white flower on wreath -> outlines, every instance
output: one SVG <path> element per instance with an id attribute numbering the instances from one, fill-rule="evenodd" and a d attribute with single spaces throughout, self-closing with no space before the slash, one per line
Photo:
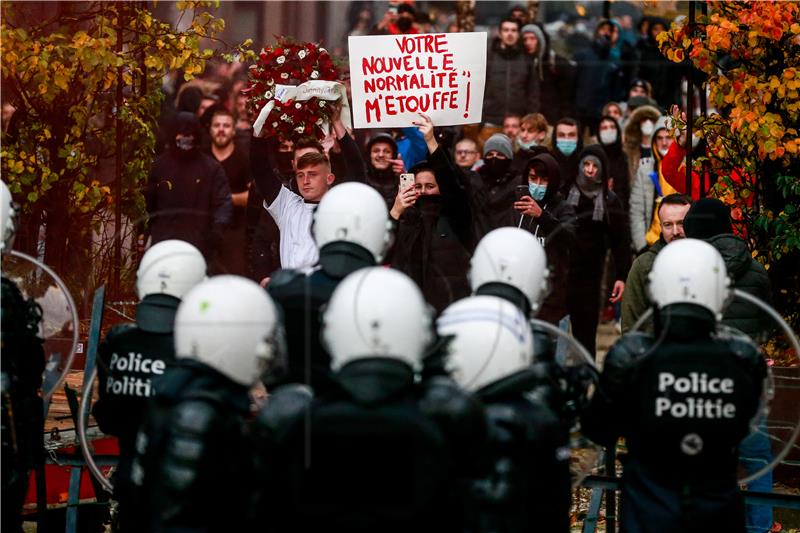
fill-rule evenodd
<path id="1" fill-rule="evenodd" d="M 299 133 L 303 133 L 304 129 L 306 129 L 302 125 L 295 128 L 295 131 Z"/>
<path id="2" fill-rule="evenodd" d="M 281 78 L 286 79 L 290 78 L 289 77 L 289 74 L 284 72 L 285 73 L 281 73 Z"/>
<path id="3" fill-rule="evenodd" d="M 301 109 L 302 108 L 302 104 L 300 102 L 296 102 L 295 104 L 295 108 L 297 109 Z"/>
<path id="4" fill-rule="evenodd" d="M 267 91 L 264 96 L 267 100 L 272 99 L 274 95 L 273 94 L 271 91 Z"/>
<path id="5" fill-rule="evenodd" d="M 288 115 L 284 113 L 285 114 L 281 115 L 280 119 L 284 121 L 289 121 L 289 117 Z"/>
<path id="6" fill-rule="evenodd" d="M 326 105 L 325 101 L 321 100 L 318 103 L 320 108 L 326 107 L 324 106 Z"/>
<path id="7" fill-rule="evenodd" d="M 272 124 L 273 129 L 274 128 L 277 128 L 279 123 L 276 121 L 275 120 Z"/>
<path id="8" fill-rule="evenodd" d="M 319 76 L 319 72 L 315 70 L 314 72 L 313 70 L 310 76 L 313 79 L 317 79 Z"/>
<path id="9" fill-rule="evenodd" d="M 298 57 L 301 59 L 303 59 L 306 57 L 307 53 L 305 50 L 300 50 L 298 53 Z"/>
<path id="10" fill-rule="evenodd" d="M 286 58 L 285 56 L 281 55 L 282 56 L 278 56 L 278 57 L 276 60 L 278 64 L 282 64 L 285 62 Z"/>
<path id="11" fill-rule="evenodd" d="M 269 79 L 267 82 L 268 85 L 271 86 L 274 84 L 274 80 L 273 79 Z"/>

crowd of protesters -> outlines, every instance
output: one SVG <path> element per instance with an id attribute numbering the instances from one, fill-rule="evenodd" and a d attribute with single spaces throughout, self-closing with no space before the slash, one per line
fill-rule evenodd
<path id="1" fill-rule="evenodd" d="M 687 139 L 674 139 L 668 126 L 667 108 L 681 102 L 681 74 L 659 53 L 655 36 L 669 27 L 665 19 L 643 15 L 635 27 L 630 16 L 595 21 L 593 30 L 586 29 L 588 20 L 543 23 L 527 20 L 527 11 L 517 5 L 489 31 L 482 123 L 461 127 L 437 127 L 425 116 L 414 127 L 347 131 L 337 115 L 327 139 L 298 139 L 294 143 L 252 136 L 253 113 L 241 91 L 247 84 L 245 65 L 212 65 L 202 78 L 181 85 L 178 76 L 167 81 L 160 142 L 165 151 L 154 165 L 147 192 L 151 242 L 176 237 L 190 241 L 204 252 L 213 272 L 243 274 L 265 285 L 277 269 L 312 269 L 319 256 L 309 232 L 312 210 L 328 189 L 344 181 L 360 181 L 380 192 L 396 225 L 396 241 L 384 261 L 413 277 L 437 311 L 468 293 L 468 260 L 477 241 L 494 228 L 514 225 L 531 232 L 545 247 L 551 267 L 550 292 L 540 316 L 571 331 L 592 352 L 599 319 L 620 321 L 629 269 L 635 257 L 664 245 L 662 229 L 680 222 L 661 219 L 661 199 L 686 190 L 682 164 Z M 350 7 L 351 35 L 411 34 L 435 31 L 458 31 L 454 17 L 442 12 L 434 18 L 412 2 L 391 4 L 384 13 L 375 13 L 372 4 L 353 2 Z M 402 174 L 413 174 L 413 187 L 400 182 Z M 198 131 L 189 145 L 185 133 L 194 127 Z M 692 150 L 704 149 L 693 139 Z M 195 186 L 200 175 L 204 186 Z"/>

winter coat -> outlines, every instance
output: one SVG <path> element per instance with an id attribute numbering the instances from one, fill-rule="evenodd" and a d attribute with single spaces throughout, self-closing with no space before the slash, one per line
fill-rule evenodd
<path id="1" fill-rule="evenodd" d="M 640 251 L 647 247 L 646 234 L 652 221 L 655 198 L 655 187 L 650 175 L 654 170 L 654 159 L 646 158 L 641 162 L 632 187 L 629 204 L 629 216 L 632 244 L 634 251 Z"/>
<path id="2" fill-rule="evenodd" d="M 672 104 L 680 103 L 680 86 L 683 75 L 682 66 L 671 62 L 663 55 L 654 39 L 648 37 L 637 44 L 637 53 L 639 62 L 636 77 L 646 79 L 653 85 L 653 97 L 661 107 L 668 109 Z M 668 22 L 665 27 L 669 27 Z"/>
<path id="3" fill-rule="evenodd" d="M 511 207 L 515 199 L 515 187 L 523 183 L 515 175 L 511 169 L 501 177 L 491 175 L 487 166 L 483 165 L 477 172 L 468 173 L 464 182 L 464 187 L 468 195 L 472 212 L 476 241 L 478 241 L 489 232 L 500 227 L 515 225 L 520 221 Z"/>
<path id="4" fill-rule="evenodd" d="M 429 161 L 433 168 L 441 195 L 424 195 L 419 197 L 416 204 L 404 212 L 399 221 L 395 245 L 390 257 L 391 266 L 404 272 L 417 283 L 426 299 L 439 312 L 452 302 L 468 295 L 470 291 L 467 276 L 469 261 L 475 243 L 472 216 L 469 199 L 465 191 L 458 183 L 457 172 L 445 150 L 438 148 L 430 157 Z"/>
<path id="5" fill-rule="evenodd" d="M 609 176 L 613 181 L 613 189 L 615 193 L 626 207 L 629 205 L 629 200 L 631 188 L 631 177 L 628 158 L 622 147 L 622 143 L 623 133 L 617 122 L 611 117 L 605 116 L 600 119 L 609 119 L 613 120 L 617 130 L 617 139 L 614 143 L 607 145 L 600 143 L 609 161 Z"/>
<path id="6" fill-rule="evenodd" d="M 767 302 L 771 302 L 771 287 L 768 275 L 764 267 L 753 258 L 745 240 L 738 236 L 731 234 L 721 234 L 706 240 L 720 252 L 726 265 L 728 274 L 731 278 L 733 288 L 746 292 Z M 734 298 L 724 313 L 722 323 L 726 325 L 737 329 L 757 340 L 760 335 L 765 333 L 771 322 L 764 312 L 750 303 L 738 298 Z"/>
<path id="7" fill-rule="evenodd" d="M 650 106 L 642 106 L 635 109 L 628 119 L 624 126 L 623 149 L 627 157 L 629 166 L 629 176 L 636 176 L 640 164 L 642 140 L 641 123 L 649 119 L 655 123 L 661 116 L 661 112 L 657 108 Z"/>
<path id="8" fill-rule="evenodd" d="M 535 22 L 541 29 L 546 43 L 540 43 L 537 55 L 533 58 L 535 72 L 539 78 L 540 92 L 540 111 L 550 124 L 555 124 L 560 118 L 574 116 L 576 63 L 558 54 L 552 49 L 549 35 L 541 24 Z"/>
<path id="9" fill-rule="evenodd" d="M 499 39 L 495 39 L 490 46 L 487 56 L 486 82 L 485 86 L 483 110 L 483 122 L 492 124 L 501 125 L 505 116 L 511 113 L 521 116 L 539 111 L 540 89 L 539 79 L 535 72 L 533 61 L 517 47 L 509 48 L 503 48 Z"/>
<path id="10" fill-rule="evenodd" d="M 548 185 L 544 198 L 537 202 L 542 209 L 542 214 L 536 219 L 522 215 L 520 227 L 532 233 L 545 248 L 549 273 L 549 292 L 536 317 L 556 324 L 567 312 L 567 300 L 570 259 L 570 251 L 575 241 L 576 221 L 574 208 L 566 203 L 561 193 L 561 179 L 558 165 L 554 158 L 548 154 L 539 154 L 530 161 L 540 161 L 547 167 Z M 518 223 L 521 215 L 512 209 Z M 527 178 L 523 181 L 527 183 Z"/>
<path id="11" fill-rule="evenodd" d="M 650 306 L 650 301 L 647 293 L 648 275 L 652 269 L 653 264 L 657 255 L 666 244 L 661 238 L 636 259 L 635 259 L 628 274 L 624 291 L 621 310 L 621 326 L 623 334 L 627 333 Z M 652 318 L 639 330 L 646 333 L 652 333 Z"/>

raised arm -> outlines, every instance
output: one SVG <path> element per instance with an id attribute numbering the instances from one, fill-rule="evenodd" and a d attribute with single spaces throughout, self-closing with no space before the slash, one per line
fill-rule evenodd
<path id="1" fill-rule="evenodd" d="M 280 191 L 282 184 L 275 171 L 272 159 L 272 152 L 277 149 L 277 141 L 274 137 L 266 138 L 252 136 L 251 141 L 250 157 L 251 171 L 254 182 L 259 192 L 264 199 L 267 205 L 271 205 L 277 197 Z"/>

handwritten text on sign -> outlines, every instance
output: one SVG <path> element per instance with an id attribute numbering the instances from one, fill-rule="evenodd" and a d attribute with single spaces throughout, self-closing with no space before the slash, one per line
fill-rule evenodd
<path id="1" fill-rule="evenodd" d="M 350 37 L 349 46 L 354 124 L 356 128 L 405 127 L 418 119 L 418 112 L 430 115 L 435 125 L 451 125 L 477 123 L 481 121 L 486 61 L 486 32 L 465 33 Z"/>

